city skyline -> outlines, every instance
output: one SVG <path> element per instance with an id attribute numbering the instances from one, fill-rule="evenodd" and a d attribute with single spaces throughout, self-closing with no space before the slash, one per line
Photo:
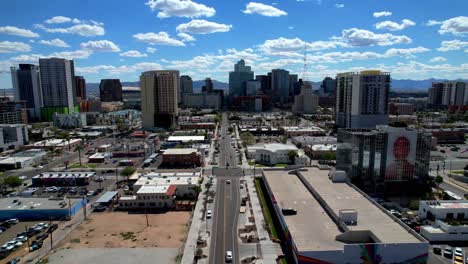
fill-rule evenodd
<path id="1" fill-rule="evenodd" d="M 77 3 L 71 11 L 69 2 L 65 3 L 57 2 L 50 6 L 40 2 L 25 5 L 13 2 L 4 2 L 0 19 L 0 88 L 12 88 L 9 68 L 20 63 L 31 63 L 38 65 L 38 58 L 58 57 L 75 60 L 76 75 L 84 76 L 88 82 L 97 82 L 101 79 L 118 78 L 124 81 L 137 81 L 140 73 L 149 70 L 174 69 L 197 80 L 207 78 L 227 82 L 233 64 L 243 58 L 257 75 L 264 74 L 272 69 L 281 68 L 298 74 L 302 79 L 304 54 L 307 50 L 308 69 L 305 78 L 312 81 L 320 81 L 325 77 L 341 72 L 375 69 L 391 72 L 395 79 L 458 78 L 468 78 L 468 65 L 464 59 L 468 51 L 468 18 L 463 12 L 468 6 L 465 1 L 454 1 L 449 5 L 436 1 L 397 1 L 377 3 L 368 0 L 357 3 L 342 1 L 313 1 L 249 2 L 233 1 L 218 3 L 208 1 L 151 0 L 128 3 L 121 1 L 90 3 Z M 419 11 L 422 4 L 426 7 L 424 13 Z M 273 30 L 263 30 L 267 27 Z"/>

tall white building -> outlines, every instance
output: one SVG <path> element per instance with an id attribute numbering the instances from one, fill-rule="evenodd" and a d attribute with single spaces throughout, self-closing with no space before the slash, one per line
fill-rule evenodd
<path id="1" fill-rule="evenodd" d="M 452 81 L 447 81 L 443 82 L 433 83 L 431 88 L 429 88 L 428 92 L 429 96 L 428 100 L 428 104 L 433 107 L 450 106 L 459 106 L 468 105 L 468 82 Z"/>
<path id="2" fill-rule="evenodd" d="M 373 70 L 369 71 L 341 73 L 337 75 L 336 102 L 336 125 L 341 128 L 373 128 L 377 125 L 388 125 L 388 113 L 389 91 L 391 79 L 390 78 L 390 73 Z"/>
<path id="3" fill-rule="evenodd" d="M 39 67 L 31 64 L 19 64 L 19 68 L 11 67 L 11 71 L 12 81 L 14 92 L 15 100 L 22 100 L 26 101 L 26 106 L 28 113 L 29 117 L 36 120 L 40 119 L 40 110 L 43 104 L 42 99 L 42 92 Z"/>
<path id="4" fill-rule="evenodd" d="M 142 119 L 144 128 L 165 127 L 169 127 L 175 124 L 178 112 L 179 82 L 179 71 L 175 70 L 161 70 L 157 71 L 151 71 L 143 72 L 140 77 L 141 97 Z"/>
<path id="5" fill-rule="evenodd" d="M 301 92 L 300 94 L 295 96 L 294 99 L 293 111 L 294 113 L 305 114 L 312 114 L 316 113 L 318 105 L 319 99 L 318 95 L 314 94 L 313 95 L 312 86 L 309 82 L 305 82 L 302 86 L 301 88 Z"/>

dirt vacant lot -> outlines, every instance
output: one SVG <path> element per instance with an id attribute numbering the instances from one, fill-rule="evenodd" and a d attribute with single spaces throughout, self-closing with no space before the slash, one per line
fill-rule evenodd
<path id="1" fill-rule="evenodd" d="M 132 248 L 155 247 L 177 248 L 181 247 L 186 235 L 190 214 L 189 212 L 171 212 L 160 214 L 148 214 L 149 224 L 149 228 L 147 226 L 145 214 L 129 214 L 125 212 L 112 212 L 108 213 L 94 213 L 83 223 L 72 232 L 62 243 L 62 248 Z"/>

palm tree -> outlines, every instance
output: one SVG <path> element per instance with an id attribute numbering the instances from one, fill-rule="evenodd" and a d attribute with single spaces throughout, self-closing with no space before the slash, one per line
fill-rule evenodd
<path id="1" fill-rule="evenodd" d="M 85 149 L 84 148 L 82 144 L 80 144 L 75 147 L 75 151 L 79 152 L 78 153 L 79 161 L 80 166 L 82 166 L 81 154 L 81 150 Z"/>

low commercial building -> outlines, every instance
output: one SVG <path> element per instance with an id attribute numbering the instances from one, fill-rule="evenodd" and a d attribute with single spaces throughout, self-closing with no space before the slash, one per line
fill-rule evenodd
<path id="1" fill-rule="evenodd" d="M 166 149 L 162 155 L 162 166 L 183 166 L 198 167 L 203 165 L 202 157 L 199 152 L 195 149 L 191 148 L 175 148 L 171 149 Z"/>
<path id="2" fill-rule="evenodd" d="M 97 174 L 94 172 L 44 172 L 37 175 L 32 178 L 32 185 L 40 187 L 41 186 L 84 186 L 89 184 L 95 176 Z"/>
<path id="3" fill-rule="evenodd" d="M 112 154 L 110 153 L 102 152 L 98 152 L 88 157 L 88 162 L 91 163 L 102 163 L 111 158 L 112 156 Z"/>
<path id="4" fill-rule="evenodd" d="M 201 123 L 179 123 L 179 126 L 181 130 L 199 129 L 208 130 L 214 130 L 216 126 L 216 124 L 212 122 L 208 122 L 204 123 L 200 122 Z"/>
<path id="5" fill-rule="evenodd" d="M 316 145 L 308 146 L 305 147 L 305 152 L 310 158 L 315 159 L 327 159 L 331 158 L 336 157 L 337 144 L 317 144 Z"/>
<path id="6" fill-rule="evenodd" d="M 27 146 L 27 148 L 32 149 L 43 149 L 52 150 L 56 149 L 65 150 L 71 149 L 70 150 L 74 149 L 74 148 L 79 145 L 83 143 L 81 139 L 70 139 L 69 141 L 64 139 L 49 139 L 47 140 L 39 141 Z"/>
<path id="7" fill-rule="evenodd" d="M 326 136 L 319 137 L 309 136 L 297 136 L 299 137 L 294 137 L 291 139 L 292 143 L 299 147 L 311 146 L 318 145 L 326 145 L 337 144 L 337 139 L 336 137 Z"/>
<path id="8" fill-rule="evenodd" d="M 282 126 L 281 129 L 285 135 L 289 137 L 304 136 L 325 136 L 327 132 L 323 129 L 319 127 L 315 126 L 302 127 L 292 126 Z"/>
<path id="9" fill-rule="evenodd" d="M 26 144 L 28 144 L 29 140 L 27 126 L 24 124 L 0 124 L 0 152 L 11 149 L 15 149 Z"/>
<path id="10" fill-rule="evenodd" d="M 169 139 L 168 137 L 167 142 L 172 142 L 183 143 L 192 142 L 197 143 L 204 142 L 205 140 L 205 136 L 169 136 Z"/>
<path id="11" fill-rule="evenodd" d="M 32 149 L 20 152 L 14 154 L 9 157 L 3 158 L 0 161 L 0 169 L 8 170 L 24 168 L 31 167 L 35 165 L 39 165 L 42 160 L 47 154 L 45 151 Z"/>
<path id="12" fill-rule="evenodd" d="M 87 203 L 87 199 L 77 199 L 71 198 L 66 200 L 62 199 L 36 198 L 15 197 L 11 198 L 4 198 L 0 199 L 0 222 L 9 219 L 16 218 L 21 221 L 43 221 L 58 220 L 62 221 L 71 217 L 78 213 Z"/>
<path id="13" fill-rule="evenodd" d="M 307 164 L 307 157 L 305 157 L 304 153 L 295 146 L 294 145 L 273 143 L 271 144 L 258 144 L 251 146 L 247 146 L 248 158 L 253 159 L 258 163 L 267 165 L 284 164 L 292 164 L 290 163 L 299 164 Z M 289 153 L 292 151 L 296 152 L 298 156 L 292 161 Z"/>
<path id="14" fill-rule="evenodd" d="M 175 195 L 176 186 L 172 185 L 166 185 L 158 186 L 150 185 L 146 185 L 141 187 L 134 196 L 126 196 L 120 197 L 119 202 L 119 208 L 125 210 L 140 210 L 163 209 L 172 209 L 175 205 L 175 200 L 174 193 Z"/>
<path id="15" fill-rule="evenodd" d="M 139 174 L 139 178 L 133 185 L 133 190 L 135 191 L 139 190 L 145 186 L 153 186 L 172 185 L 176 186 L 175 196 L 182 198 L 192 198 L 196 197 L 195 187 L 199 185 L 201 177 L 200 173 L 185 173 L 187 174 L 179 173 L 175 173 L 170 176 L 166 175 L 162 175 L 158 173 L 147 173 L 145 174 Z"/>
<path id="16" fill-rule="evenodd" d="M 100 146 L 96 148 L 97 152 L 102 152 L 102 153 L 111 151 L 112 145 L 110 144 L 103 144 L 105 145 L 100 145 Z"/>
<path id="17" fill-rule="evenodd" d="M 285 237 L 287 254 L 293 259 L 293 263 L 332 263 L 336 264 L 355 263 L 374 263 L 377 258 L 380 263 L 426 263 L 428 257 L 429 243 L 421 236 L 401 222 L 382 207 L 354 186 L 345 181 L 344 173 L 335 174 L 328 170 L 322 170 L 316 167 L 311 167 L 307 169 L 292 171 L 263 171 L 262 179 L 265 189 L 266 200 L 272 207 L 272 214 L 280 224 L 279 234 Z"/>
<path id="18" fill-rule="evenodd" d="M 431 242 L 443 242 L 468 241 L 468 218 L 468 200 L 440 200 L 436 201 L 420 201 L 419 206 L 419 215 L 420 219 L 426 219 L 431 221 L 432 225 L 422 226 L 420 230 L 421 235 Z"/>

